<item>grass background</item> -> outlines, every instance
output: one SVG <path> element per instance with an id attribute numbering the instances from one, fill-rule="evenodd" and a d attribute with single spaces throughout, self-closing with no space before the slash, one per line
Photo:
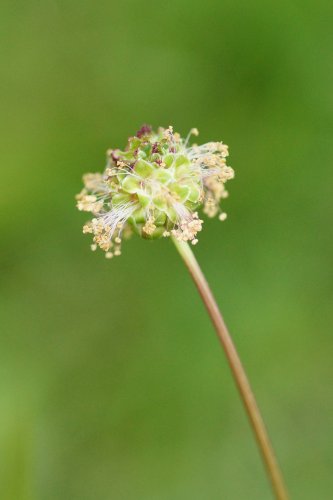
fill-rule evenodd
<path id="1" fill-rule="evenodd" d="M 111 262 L 89 251 L 89 239 L 80 233 L 85 218 L 75 210 L 74 194 L 81 189 L 81 174 L 103 169 L 106 148 L 121 146 L 144 122 L 174 127 L 184 135 L 191 127 L 199 127 L 201 141 L 223 139 L 229 146 L 236 179 L 229 184 L 230 197 L 223 206 L 229 215 L 227 222 L 207 221 L 195 251 L 212 285 L 248 371 L 294 500 L 332 499 L 333 483 L 332 305 L 333 293 L 332 248 L 332 215 L 333 33 L 331 26 L 333 3 L 320 0 L 283 2 L 224 0 L 170 0 L 166 2 L 55 0 L 2 1 L 0 19 L 1 73 L 1 162 L 0 405 L 0 496 L 5 500 L 207 500 L 266 500 L 272 496 L 226 363 L 204 309 L 174 248 L 169 241 L 146 242 L 135 237 L 123 246 L 123 257 Z"/>

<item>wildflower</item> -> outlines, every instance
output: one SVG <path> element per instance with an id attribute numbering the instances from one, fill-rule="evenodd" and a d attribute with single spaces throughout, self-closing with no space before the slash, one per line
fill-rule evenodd
<path id="1" fill-rule="evenodd" d="M 204 213 L 210 217 L 218 215 L 221 221 L 226 220 L 226 214 L 220 210 L 220 201 L 228 196 L 224 184 L 235 176 L 233 169 L 227 165 L 228 147 L 221 142 L 211 142 L 201 145 L 188 145 L 191 135 L 198 136 L 198 130 L 193 128 L 185 140 L 171 128 L 159 128 L 156 133 L 149 125 L 143 125 L 136 135 L 129 138 L 125 150 L 116 149 L 107 151 L 107 163 L 103 174 L 95 173 L 86 174 L 83 178 L 84 188 L 76 197 L 78 210 L 92 213 L 93 218 L 83 226 L 83 232 L 93 234 L 92 251 L 99 247 L 105 252 L 107 258 L 120 255 L 122 239 L 128 237 L 134 232 L 145 238 L 173 237 L 179 241 L 188 241 L 195 245 L 198 241 L 197 235 L 202 229 L 203 222 L 199 217 L 197 210 L 202 206 Z"/>

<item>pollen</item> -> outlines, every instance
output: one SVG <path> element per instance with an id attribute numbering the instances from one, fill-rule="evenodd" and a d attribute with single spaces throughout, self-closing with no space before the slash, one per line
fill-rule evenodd
<path id="1" fill-rule="evenodd" d="M 154 218 L 149 218 L 143 227 L 143 231 L 148 235 L 153 235 L 154 232 L 156 228 L 156 226 L 154 223 Z"/>

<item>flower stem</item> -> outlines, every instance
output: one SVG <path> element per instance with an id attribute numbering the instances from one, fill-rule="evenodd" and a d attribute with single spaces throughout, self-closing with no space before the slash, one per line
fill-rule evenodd
<path id="1" fill-rule="evenodd" d="M 270 479 L 273 491 L 277 500 L 288 500 L 288 496 L 282 475 L 280 470 L 261 415 L 245 371 L 243 367 L 236 349 L 213 295 L 202 271 L 188 243 L 179 241 L 174 238 L 172 238 L 175 245 L 187 267 L 206 307 L 215 328 L 220 341 L 223 347 L 247 414 Z"/>

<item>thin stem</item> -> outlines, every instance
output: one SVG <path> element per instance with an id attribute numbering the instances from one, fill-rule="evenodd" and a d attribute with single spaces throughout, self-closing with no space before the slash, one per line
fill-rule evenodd
<path id="1" fill-rule="evenodd" d="M 245 408 L 264 462 L 268 473 L 275 496 L 277 500 L 288 500 L 288 496 L 282 475 L 280 470 L 261 415 L 245 371 L 243 367 L 238 354 L 216 302 L 202 271 L 189 245 L 185 242 L 181 242 L 173 238 L 173 241 L 185 263 L 195 283 L 212 321 L 220 341 L 223 347 Z"/>

